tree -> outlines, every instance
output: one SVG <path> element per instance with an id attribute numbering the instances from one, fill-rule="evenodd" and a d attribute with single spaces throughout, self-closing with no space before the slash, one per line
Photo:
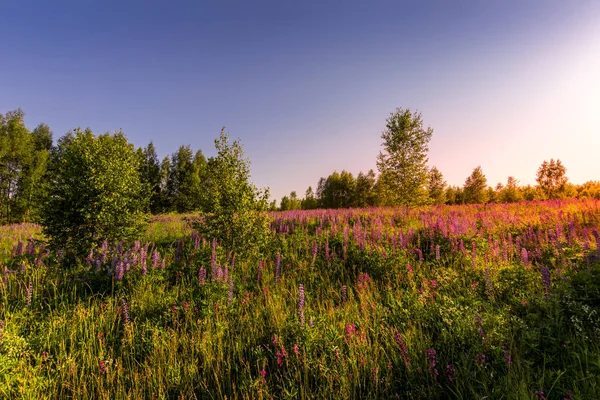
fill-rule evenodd
<path id="1" fill-rule="evenodd" d="M 148 204 L 150 212 L 154 214 L 160 212 L 161 206 L 161 189 L 160 184 L 161 182 L 160 165 L 153 142 L 150 142 L 144 150 L 143 148 L 143 157 L 141 165 L 141 180 L 147 194 L 149 200 Z"/>
<path id="2" fill-rule="evenodd" d="M 23 210 L 23 189 L 24 179 L 26 179 L 28 170 L 31 165 L 34 152 L 33 140 L 30 133 L 26 127 L 24 121 L 24 113 L 20 108 L 18 110 L 7 112 L 4 116 L 0 114 L 0 216 L 4 215 L 4 219 L 10 223 L 12 221 L 16 219 L 20 219 L 19 210 Z"/>
<path id="3" fill-rule="evenodd" d="M 45 150 L 49 151 L 52 149 L 53 141 L 53 134 L 48 125 L 41 123 L 31 132 L 33 139 L 34 146 L 37 151 L 41 150 Z"/>
<path id="4" fill-rule="evenodd" d="M 489 194 L 487 190 L 487 180 L 485 176 L 482 171 L 481 166 L 479 166 L 474 169 L 472 173 L 466 180 L 464 186 L 464 201 L 466 204 L 479 203 L 479 204 L 487 202 Z"/>
<path id="5" fill-rule="evenodd" d="M 507 182 L 505 186 L 503 186 L 499 192 L 499 198 L 500 202 L 504 203 L 508 203 L 517 202 L 523 199 L 522 194 L 518 186 L 519 181 L 513 176 L 509 176 L 507 179 Z"/>
<path id="6" fill-rule="evenodd" d="M 442 174 L 435 166 L 430 169 L 427 182 L 427 188 L 429 196 L 429 200 L 430 204 L 437 205 L 444 204 L 446 201 L 446 182 L 443 178 Z"/>
<path id="7" fill-rule="evenodd" d="M 385 129 L 382 133 L 383 144 L 384 150 L 378 154 L 377 165 L 380 172 L 380 179 L 384 205 L 398 205 L 413 206 L 427 203 L 427 194 L 426 185 L 428 173 L 427 164 L 428 145 L 433 133 L 432 127 L 424 130 L 421 113 L 417 112 L 411 113 L 410 109 L 405 109 L 398 108 L 395 112 L 390 114 Z"/>
<path id="8" fill-rule="evenodd" d="M 325 179 L 321 178 L 318 189 L 319 201 L 321 207 L 326 208 L 346 208 L 352 206 L 355 194 L 355 188 L 356 182 L 353 176 L 350 172 L 344 170 L 340 174 L 336 171 Z"/>
<path id="9" fill-rule="evenodd" d="M 548 163 L 545 159 L 537 172 L 536 180 L 538 183 L 539 187 L 544 194 L 546 198 L 551 199 L 563 198 L 564 196 L 568 179 L 565 175 L 566 173 L 566 169 L 558 158 L 556 161 L 552 158 Z"/>
<path id="10" fill-rule="evenodd" d="M 136 155 L 133 145 L 129 143 L 123 133 L 95 135 L 89 130 L 76 129 L 59 140 L 57 151 L 53 154 L 54 174 L 50 187 L 48 200 L 44 207 L 42 218 L 43 231 L 53 249 L 62 249 L 75 256 L 82 256 L 106 239 L 112 242 L 136 237 L 142 230 L 146 221 L 145 213 L 146 201 L 139 173 L 139 159 Z"/>
<path id="11" fill-rule="evenodd" d="M 163 160 L 160 165 L 160 201 L 159 212 L 167 212 L 173 210 L 173 204 L 172 200 L 169 196 L 168 189 L 167 191 L 169 177 L 169 173 L 171 169 L 171 162 L 169 156 L 165 156 Z"/>
<path id="12" fill-rule="evenodd" d="M 303 210 L 307 210 L 314 209 L 318 208 L 318 201 L 315 195 L 311 186 L 309 186 L 305 193 L 305 197 L 302 201 L 301 206 Z"/>
<path id="13" fill-rule="evenodd" d="M 368 207 L 376 205 L 376 195 L 375 191 L 376 179 L 375 172 L 371 169 L 365 174 L 361 172 L 357 175 L 355 186 L 355 191 L 354 198 L 352 204 L 353 207 Z"/>
<path id="14" fill-rule="evenodd" d="M 171 159 L 171 168 L 169 172 L 166 189 L 172 205 L 178 213 L 184 213 L 199 209 L 203 199 L 201 195 L 200 185 L 201 185 L 198 167 L 201 161 L 195 160 L 190 146 L 181 146 Z"/>
<path id="15" fill-rule="evenodd" d="M 268 206 L 268 190 L 258 190 L 250 181 L 250 162 L 245 157 L 239 139 L 230 143 L 228 134 L 222 129 L 220 136 L 215 140 L 216 156 L 209 159 L 207 165 L 207 177 L 204 183 L 208 194 L 204 207 L 205 213 L 202 220 L 194 223 L 194 228 L 208 238 L 217 240 L 228 252 L 244 258 L 254 255 L 260 255 L 265 249 L 269 237 L 268 220 L 265 210 Z"/>
<path id="16" fill-rule="evenodd" d="M 289 198 L 288 196 L 283 196 L 281 200 L 280 210 L 282 211 L 293 210 L 297 210 L 301 209 L 302 204 L 300 199 L 298 199 L 297 194 L 295 191 L 291 191 Z"/>

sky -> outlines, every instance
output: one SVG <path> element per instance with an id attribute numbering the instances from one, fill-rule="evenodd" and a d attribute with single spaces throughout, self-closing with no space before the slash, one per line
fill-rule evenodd
<path id="1" fill-rule="evenodd" d="M 238 1 L 120 1 L 102 0 L 51 1 L 5 0 L 0 3 L 0 114 L 22 107 L 29 129 L 43 122 L 51 126 L 55 140 L 75 127 L 89 127 L 97 134 L 122 130 L 138 148 L 153 141 L 161 158 L 187 144 L 209 156 L 215 155 L 214 140 L 224 125 L 233 138 L 239 138 L 251 163 L 252 181 L 257 187 L 269 187 L 274 200 L 295 190 L 301 198 L 308 186 L 316 187 L 319 178 L 344 169 L 355 174 L 376 168 L 376 156 L 382 149 L 381 133 L 390 114 L 398 107 L 421 112 L 425 127 L 433 128 L 428 165 L 438 167 L 449 184 L 462 186 L 474 168 L 481 165 L 491 187 L 513 175 L 523 184 L 535 184 L 535 173 L 543 161 L 558 157 L 567 168 L 567 175 L 574 184 L 600 178 L 600 1 L 527 0 L 314 1 L 310 0 Z"/>

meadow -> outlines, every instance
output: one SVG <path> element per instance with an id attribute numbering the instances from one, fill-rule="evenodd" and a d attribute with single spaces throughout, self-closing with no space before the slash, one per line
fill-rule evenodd
<path id="1" fill-rule="evenodd" d="M 206 240 L 191 228 L 192 215 L 164 215 L 154 217 L 145 234 L 133 243 L 99 247 L 74 267 L 64 268 L 61 254 L 46 250 L 39 226 L 30 223 L 0 227 L 0 398 L 120 399 L 125 398 L 213 399 L 234 398 L 420 399 L 424 398 L 551 399 L 595 399 L 600 391 L 600 201 L 586 199 L 479 205 L 271 212 L 269 251 L 242 263 L 215 242 Z"/>

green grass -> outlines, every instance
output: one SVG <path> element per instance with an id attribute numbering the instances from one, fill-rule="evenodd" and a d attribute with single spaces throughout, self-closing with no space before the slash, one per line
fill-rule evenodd
<path id="1" fill-rule="evenodd" d="M 278 233 L 263 260 L 262 281 L 258 281 L 258 260 L 237 261 L 230 274 L 234 283 L 233 300 L 228 302 L 229 283 L 214 281 L 199 286 L 197 276 L 200 266 L 210 270 L 211 247 L 208 242 L 194 248 L 191 231 L 180 217 L 156 218 L 141 241 L 153 241 L 168 261 L 165 269 L 150 269 L 146 276 L 134 268 L 120 282 L 89 267 L 61 268 L 50 255 L 43 266 L 33 266 L 33 256 L 8 257 L 4 268 L 15 269 L 25 260 L 25 272 L 7 274 L 7 286 L 0 285 L 0 320 L 5 321 L 0 348 L 0 398 L 70 398 L 75 399 L 178 398 L 338 398 L 342 399 L 389 398 L 535 399 L 538 390 L 550 399 L 591 399 L 600 392 L 600 316 L 600 264 L 589 255 L 597 252 L 591 228 L 598 226 L 598 212 L 586 202 L 518 206 L 509 212 L 523 211 L 518 221 L 497 223 L 504 208 L 487 210 L 488 230 L 461 234 L 468 249 L 464 254 L 439 237 L 433 239 L 442 246 L 440 260 L 431 252 L 427 224 L 420 223 L 419 210 L 401 219 L 402 210 L 366 210 L 352 216 L 339 213 L 339 221 L 329 220 L 316 232 L 324 216 L 314 216 L 296 224 L 294 233 Z M 577 237 L 559 245 L 541 234 L 541 256 L 526 267 L 515 252 L 505 260 L 490 250 L 488 233 L 499 239 L 505 231 L 521 238 L 535 219 L 535 229 L 543 233 L 572 221 L 577 225 Z M 344 227 L 359 216 L 370 235 L 380 228 L 389 233 L 415 228 L 415 236 L 406 249 L 392 247 L 390 235 L 368 241 L 365 249 L 355 242 L 351 227 L 345 260 L 343 256 Z M 3 227 L 2 248 L 12 248 L 15 242 L 35 234 L 33 228 Z M 455 207 L 425 210 L 435 216 L 454 211 L 466 212 L 463 218 L 469 222 L 478 211 Z M 298 320 L 299 284 L 305 285 L 305 325 Z M 551 272 L 551 291 L 545 295 L 539 266 L 547 265 Z M 281 253 L 281 278 L 275 283 L 275 254 Z M 477 241 L 478 261 L 472 269 L 471 240 Z M 541 222 L 526 212 L 534 207 L 547 217 Z M 123 322 L 122 301 L 128 305 L 131 322 Z M 325 259 L 325 241 L 335 258 Z M 342 302 L 341 287 L 347 285 L 347 300 Z M 313 263 L 312 242 L 320 244 Z M 177 262 L 177 239 L 184 240 Z M 426 351 L 435 349 L 435 366 Z M 420 248 L 425 257 L 421 262 L 414 249 Z M 30 285 L 33 290 L 29 307 L 27 290 Z M 398 334 L 407 349 L 403 355 Z M 384 225 L 395 218 L 402 223 Z M 226 264 L 218 248 L 219 263 Z M 287 222 L 297 217 L 282 215 Z"/>

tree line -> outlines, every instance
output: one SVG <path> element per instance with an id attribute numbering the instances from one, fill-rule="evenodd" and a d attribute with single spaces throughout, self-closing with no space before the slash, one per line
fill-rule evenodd
<path id="1" fill-rule="evenodd" d="M 48 202 L 52 187 L 61 173 L 61 163 L 65 158 L 65 149 L 70 142 L 79 143 L 73 139 L 81 136 L 86 144 L 81 144 L 87 152 L 99 152 L 94 156 L 101 161 L 105 155 L 107 162 L 130 155 L 132 160 L 124 168 L 132 167 L 139 180 L 141 197 L 140 204 L 142 211 L 153 214 L 172 212 L 184 213 L 214 208 L 214 198 L 210 192 L 217 173 L 222 175 L 224 166 L 217 166 L 218 157 L 206 158 L 201 150 L 193 151 L 189 145 L 183 145 L 173 154 L 160 161 L 154 144 L 150 142 L 146 147 L 136 148 L 119 132 L 110 140 L 106 139 L 107 135 L 94 135 L 90 129 L 76 129 L 66 134 L 54 143 L 53 134 L 48 125 L 42 123 L 30 131 L 25 124 L 25 113 L 20 109 L 0 114 L 0 221 L 6 223 L 41 220 L 44 205 Z M 249 178 L 249 169 L 233 171 L 232 179 Z M 240 160 L 243 156 L 240 143 L 235 142 L 230 146 Z M 99 171 L 111 169 L 106 165 L 95 165 L 98 179 L 103 176 Z M 265 195 L 261 193 L 261 201 L 266 209 L 268 205 Z M 70 161 L 78 165 L 83 165 L 83 159 Z M 120 175 L 124 175 L 128 171 L 122 171 Z"/>
<path id="2" fill-rule="evenodd" d="M 218 242 L 234 257 L 258 257 L 265 248 L 269 237 L 267 210 L 269 193 L 267 189 L 257 189 L 250 181 L 250 162 L 244 155 L 241 143 L 237 140 L 230 141 L 229 135 L 223 128 L 215 142 L 216 155 L 207 159 L 200 151 L 193 152 L 189 146 L 181 146 L 178 151 L 159 162 L 154 146 L 151 142 L 144 148 L 135 148 L 122 132 L 95 134 L 89 129 L 75 129 L 62 136 L 54 146 L 51 132 L 47 125 L 41 124 L 31 132 L 25 127 L 22 109 L 0 115 L 0 201 L 1 217 L 4 222 L 11 222 L 32 220 L 41 223 L 47 244 L 67 258 L 70 265 L 77 264 L 88 252 L 136 239 L 147 224 L 149 213 L 201 211 L 201 217 L 190 218 L 190 223 L 204 238 Z"/>
<path id="3" fill-rule="evenodd" d="M 406 205 L 404 206 L 504 203 L 532 200 L 575 198 L 593 198 L 600 199 L 600 182 L 590 181 L 580 185 L 570 184 L 566 175 L 566 169 L 560 160 L 543 161 L 537 172 L 536 179 L 537 185 L 519 185 L 519 181 L 513 176 L 508 177 L 506 183 L 499 183 L 494 187 L 490 187 L 481 166 L 477 166 L 466 179 L 463 186 L 448 185 L 439 168 L 427 166 L 428 144 L 434 131 L 430 128 L 424 129 L 421 113 L 398 108 L 386 121 L 386 127 L 381 136 L 383 140 L 383 149 L 377 158 L 378 175 L 372 169 L 365 173 L 361 172 L 355 177 L 349 171 L 334 172 L 328 176 L 319 178 L 316 191 L 311 186 L 306 190 L 304 198 L 299 198 L 295 190 L 283 197 L 278 209 L 285 210 L 327 208 L 345 208 Z"/>
<path id="4" fill-rule="evenodd" d="M 320 178 L 315 188 L 309 186 L 301 199 L 295 191 L 283 197 L 278 206 L 275 200 L 268 202 L 268 191 L 260 193 L 260 207 L 272 210 L 285 210 L 327 208 L 342 208 L 403 205 L 410 206 L 448 204 L 465 204 L 579 197 L 600 198 L 600 182 L 591 181 L 581 185 L 571 185 L 566 177 L 566 169 L 560 160 L 544 161 L 537 172 L 537 186 L 521 186 L 515 177 L 508 177 L 506 183 L 490 187 L 480 166 L 476 167 L 461 186 L 448 185 L 439 169 L 427 166 L 428 144 L 434 131 L 430 128 L 424 128 L 421 113 L 399 108 L 388 117 L 382 136 L 383 148 L 377 158 L 377 174 L 373 169 L 355 176 L 348 171 L 334 172 L 328 176 Z M 43 122 L 31 131 L 25 125 L 23 110 L 19 109 L 0 115 L 0 222 L 40 221 L 43 213 L 43 206 L 49 202 L 49 195 L 60 171 L 61 147 L 78 135 L 94 136 L 90 130 L 76 130 L 65 135 L 54 144 L 52 130 Z M 139 180 L 141 197 L 140 206 L 145 213 L 157 214 L 171 212 L 185 213 L 197 211 L 210 211 L 214 206 L 214 190 L 218 190 L 213 183 L 217 180 L 216 157 L 206 158 L 201 150 L 194 151 L 189 145 L 183 145 L 174 153 L 159 160 L 154 144 L 150 142 L 146 147 L 135 148 L 125 140 L 119 151 L 112 156 L 123 153 L 124 146 L 132 149 L 131 166 Z M 248 181 L 249 170 L 231 172 L 231 179 L 236 180 L 241 173 Z M 238 158 L 243 156 L 240 146 L 234 148 Z"/>

